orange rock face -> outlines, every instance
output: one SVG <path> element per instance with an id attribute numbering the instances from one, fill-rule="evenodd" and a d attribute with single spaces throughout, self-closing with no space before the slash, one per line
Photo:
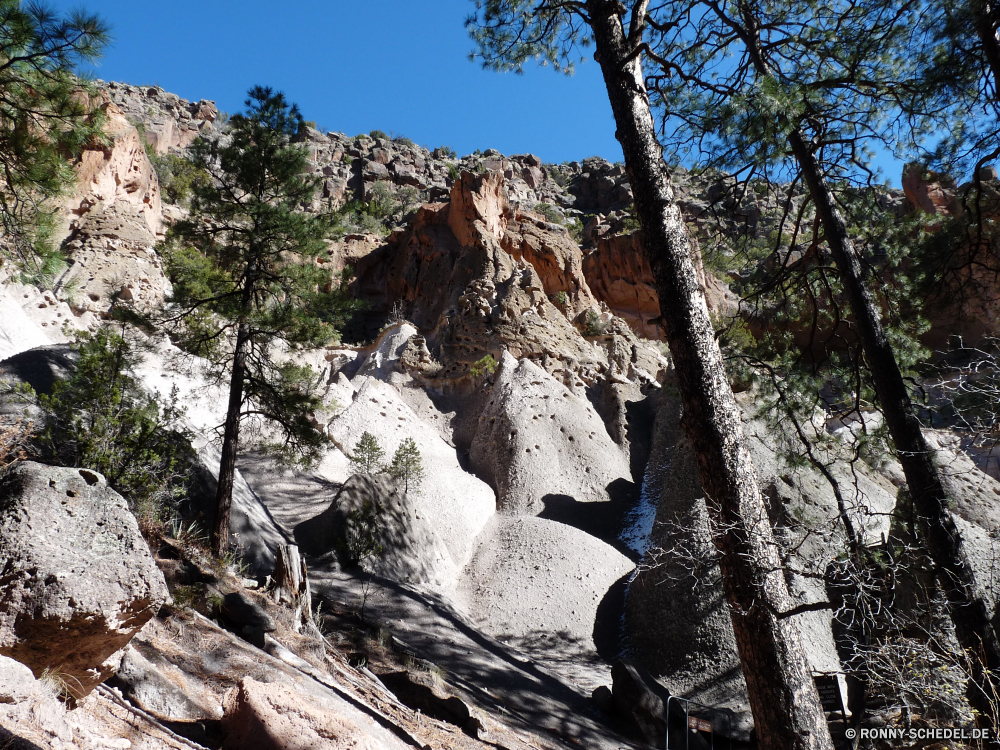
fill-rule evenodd
<path id="1" fill-rule="evenodd" d="M 628 235 L 616 235 L 600 238 L 595 249 L 586 255 L 582 264 L 586 280 L 596 298 L 606 304 L 611 311 L 628 322 L 636 333 L 647 338 L 662 339 L 664 329 L 657 321 L 660 315 L 660 308 L 652 272 L 643 252 L 639 232 Z"/>
<path id="2" fill-rule="evenodd" d="M 943 175 L 925 170 L 917 164 L 909 164 L 904 170 L 902 177 L 902 184 L 905 195 L 912 205 L 929 214 L 945 217 L 959 215 L 962 210 L 960 201 L 956 198 L 954 182 Z"/>
<path id="3" fill-rule="evenodd" d="M 106 116 L 105 132 L 111 142 L 108 146 L 85 149 L 76 166 L 77 180 L 76 189 L 66 203 L 68 209 L 77 216 L 105 210 L 117 205 L 120 209 L 127 206 L 142 217 L 152 234 L 156 234 L 161 230 L 162 216 L 160 189 L 156 174 L 148 158 L 138 132 L 117 106 L 109 102 L 101 106 Z"/>

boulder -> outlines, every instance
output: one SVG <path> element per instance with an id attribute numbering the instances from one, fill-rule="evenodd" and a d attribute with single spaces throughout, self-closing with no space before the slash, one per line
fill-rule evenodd
<path id="1" fill-rule="evenodd" d="M 614 712 L 624 726 L 626 734 L 658 747 L 664 746 L 666 737 L 666 702 L 668 695 L 664 689 L 655 685 L 654 681 L 646 675 L 642 674 L 636 666 L 627 660 L 618 660 L 612 667 L 611 671 L 613 682 L 612 688 Z"/>
<path id="2" fill-rule="evenodd" d="M 225 696 L 222 727 L 225 738 L 222 746 L 223 750 L 383 750 L 384 746 L 377 740 L 365 734 L 356 723 L 331 711 L 329 706 L 282 685 L 261 683 L 245 676 L 237 688 L 231 689 Z"/>
<path id="3" fill-rule="evenodd" d="M 53 679 L 36 680 L 29 668 L 10 658 L 0 656 L 0 747 L 12 750 L 37 750 L 41 747 L 66 748 L 73 747 L 74 734 L 66 716 L 66 709 L 57 698 L 59 686 Z"/>
<path id="4" fill-rule="evenodd" d="M 612 667 L 612 705 L 614 713 L 627 735 L 658 748 L 664 746 L 668 729 L 666 718 L 669 704 L 671 746 L 682 747 L 688 750 L 709 750 L 709 745 L 699 733 L 686 728 L 687 713 L 680 702 L 671 701 L 669 692 L 655 681 L 645 670 L 626 659 L 619 659 Z M 707 719 L 717 725 L 719 720 L 708 715 Z"/>
<path id="5" fill-rule="evenodd" d="M 512 646 L 562 675 L 569 675 L 575 684 L 589 689 L 606 680 L 606 658 L 617 653 L 621 629 L 622 591 L 635 563 L 612 546 L 564 522 L 532 517 L 511 518 L 498 515 L 480 536 L 478 550 L 464 570 L 456 593 L 473 624 L 480 630 Z"/>
<path id="6" fill-rule="evenodd" d="M 431 674 L 403 671 L 378 675 L 379 680 L 405 705 L 435 719 L 448 722 L 458 726 L 474 737 L 482 726 L 482 722 L 473 713 L 468 703 L 453 695 L 447 695 L 436 678 Z"/>
<path id="7" fill-rule="evenodd" d="M 124 499 L 108 486 L 103 476 L 86 469 L 58 468 L 27 462 L 18 465 L 0 488 L 0 570 L 5 571 L 0 583 L 0 652 L 28 665 L 37 676 L 45 672 L 59 675 L 74 698 L 82 698 L 114 671 L 107 659 L 124 647 L 169 597 L 165 583 Z"/>
<path id="8" fill-rule="evenodd" d="M 109 683 L 120 691 L 134 705 L 161 721 L 172 722 L 193 722 L 222 719 L 222 707 L 203 681 L 194 680 L 156 651 L 136 647 L 135 642 L 127 647 L 117 672 Z"/>
<path id="9" fill-rule="evenodd" d="M 381 547 L 381 552 L 372 561 L 363 561 L 365 566 L 382 576 L 411 583 L 429 583 L 441 585 L 452 581 L 457 573 L 452 557 L 435 527 L 412 497 L 398 490 L 387 476 L 354 475 L 344 484 L 327 509 L 317 516 L 297 525 L 294 532 L 296 541 L 304 553 L 317 556 L 332 552 L 346 565 L 355 564 L 348 542 L 358 533 L 358 521 L 351 515 L 367 506 L 375 508 L 377 521 L 372 531 L 372 540 Z"/>
<path id="10" fill-rule="evenodd" d="M 277 628 L 277 624 L 261 605 L 242 592 L 237 591 L 225 595 L 221 607 L 222 618 L 249 642 L 261 648 L 265 646 L 265 633 L 274 632 Z"/>

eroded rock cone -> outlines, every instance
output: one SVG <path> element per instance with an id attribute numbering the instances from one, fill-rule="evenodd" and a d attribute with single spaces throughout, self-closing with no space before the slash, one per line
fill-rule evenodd
<path id="1" fill-rule="evenodd" d="M 123 648 L 169 597 L 165 582 L 124 499 L 108 485 L 102 476 L 86 469 L 57 468 L 25 461 L 0 483 L 0 643 L 0 653 L 27 665 L 37 676 L 46 673 L 59 680 L 76 700 L 83 697 L 115 671 L 108 657 Z"/>

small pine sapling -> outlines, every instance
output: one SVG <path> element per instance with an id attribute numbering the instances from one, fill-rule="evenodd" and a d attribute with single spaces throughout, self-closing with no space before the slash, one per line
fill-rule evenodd
<path id="1" fill-rule="evenodd" d="M 390 473 L 393 478 L 404 483 L 404 492 L 408 493 L 411 486 L 418 489 L 424 477 L 424 472 L 421 455 L 413 438 L 407 438 L 398 447 L 393 457 L 390 467 Z"/>
<path id="2" fill-rule="evenodd" d="M 375 437 L 370 432 L 364 431 L 354 449 L 354 454 L 350 458 L 353 469 L 362 474 L 373 476 L 384 470 L 384 463 L 385 453 Z"/>

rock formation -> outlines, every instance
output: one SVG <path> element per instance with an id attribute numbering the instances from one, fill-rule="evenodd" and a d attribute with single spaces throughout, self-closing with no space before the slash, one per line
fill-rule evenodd
<path id="1" fill-rule="evenodd" d="M 305 126 L 298 136 L 324 189 L 308 211 L 391 197 L 396 212 L 376 232 L 348 226 L 323 260 L 333 270 L 354 272 L 351 289 L 370 306 L 351 321 L 344 340 L 313 351 L 282 351 L 287 361 L 312 365 L 324 406 L 314 416 L 330 442 L 315 467 L 286 467 L 249 450 L 239 458 L 232 536 L 247 566 L 237 577 L 201 569 L 184 545 L 166 538 L 154 554 L 181 594 L 232 633 L 185 607 L 164 608 L 151 620 L 166 594 L 121 502 L 95 474 L 23 465 L 16 474 L 25 489 L 0 494 L 0 647 L 39 674 L 46 666 L 83 685 L 80 716 L 104 717 L 77 730 L 57 712 L 35 733 L 25 706 L 50 704 L 22 669 L 5 684 L 0 673 L 0 718 L 12 716 L 24 738 L 87 746 L 90 736 L 126 715 L 168 747 L 186 747 L 167 724 L 214 747 L 550 747 L 558 740 L 603 749 L 630 746 L 580 697 L 611 681 L 610 664 L 626 652 L 661 682 L 618 664 L 614 693 L 603 697 L 628 718 L 636 736 L 660 740 L 666 691 L 725 708 L 728 734 L 745 739 L 750 733 L 729 613 L 723 602 L 691 446 L 687 445 L 641 234 L 630 221 L 632 194 L 623 168 L 597 158 L 562 165 L 546 165 L 533 155 L 504 156 L 492 150 L 459 159 L 403 140 L 322 132 Z M 107 146 L 85 152 L 76 191 L 68 199 L 66 249 L 71 260 L 55 291 L 0 285 L 0 357 L 5 378 L 50 386 L 73 366 L 62 327 L 91 328 L 107 315 L 113 296 L 156 311 L 170 291 L 155 244 L 166 224 L 187 209 L 169 204 L 164 211 L 150 151 L 158 158 L 181 155 L 197 135 L 224 129 L 224 118 L 211 101 L 187 102 L 156 87 L 102 84 L 111 137 Z M 746 398 L 746 427 L 774 526 L 796 569 L 788 574 L 795 602 L 816 610 L 794 616 L 808 646 L 811 667 L 822 672 L 843 672 L 822 577 L 845 544 L 830 483 L 816 468 L 789 464 L 780 457 L 795 441 L 784 431 L 753 416 L 752 392 Z M 389 690 L 263 593 L 277 548 L 296 542 L 304 553 L 318 601 L 338 618 L 361 597 L 370 616 L 397 635 L 378 634 L 379 650 L 410 638 L 456 672 L 447 683 L 460 699 L 406 673 Z M 207 380 L 198 362 L 151 335 L 151 354 L 138 373 L 151 391 L 178 388 L 199 460 L 190 468 L 198 480 L 180 511 L 187 519 L 211 519 L 217 458 L 212 432 L 221 421 L 224 388 Z M 724 176 L 676 169 L 678 195 L 708 257 L 713 233 L 765 237 L 780 213 L 777 198 L 733 191 Z M 1000 514 L 1000 485 L 983 476 L 946 431 L 934 437 L 949 471 L 961 531 L 971 540 L 978 575 L 993 607 L 993 525 Z M 895 507 L 899 471 L 842 461 L 843 427 L 817 418 L 807 428 L 833 436 L 824 458 L 866 543 L 879 543 Z M 371 433 L 389 456 L 405 439 L 419 449 L 426 478 L 407 493 L 382 473 L 359 476 L 350 459 L 363 432 Z M 357 523 L 357 510 L 378 510 L 375 534 L 382 550 L 359 569 L 339 553 Z M 954 210 L 951 186 L 904 185 L 912 204 L 937 212 Z M 721 278 L 702 268 L 713 313 L 731 315 L 736 300 Z M 424 716 L 412 710 L 420 700 L 467 707 L 465 714 Z M 113 686 L 82 697 L 118 666 Z M 82 571 L 109 583 L 76 589 Z M 66 628 L 82 640 L 66 661 Z M 886 197 L 887 210 L 903 213 L 904 197 Z M 54 539 L 37 529 L 76 529 Z M 415 660 L 418 646 L 400 645 Z"/>
<path id="2" fill-rule="evenodd" d="M 29 666 L 38 677 L 47 672 L 65 681 L 67 691 L 80 700 L 115 671 L 109 657 L 124 647 L 169 597 L 162 575 L 154 564 L 136 523 L 123 498 L 108 487 L 102 476 L 86 469 L 55 468 L 29 462 L 21 464 L 3 481 L 0 528 L 0 653 Z"/>

